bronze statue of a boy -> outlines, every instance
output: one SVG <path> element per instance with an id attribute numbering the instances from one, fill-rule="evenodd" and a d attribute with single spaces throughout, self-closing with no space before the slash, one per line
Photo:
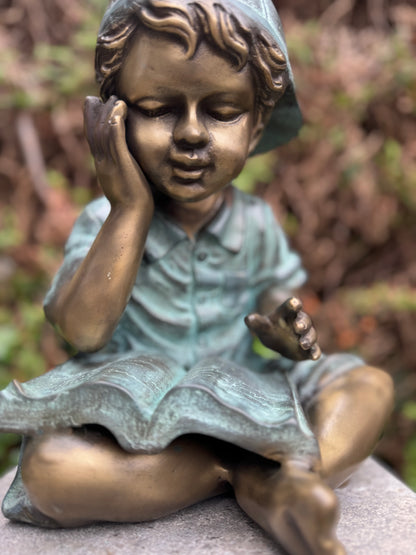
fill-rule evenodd
<path id="1" fill-rule="evenodd" d="M 280 22 L 270 0 L 114 0 L 106 12 L 98 39 L 95 63 L 102 99 L 88 98 L 85 107 L 85 127 L 104 197 L 89 204 L 78 220 L 66 246 L 65 260 L 44 303 L 47 317 L 80 354 L 45 375 L 24 384 L 13 383 L 0 394 L 0 429 L 25 434 L 17 476 L 2 505 L 8 518 L 46 526 L 78 526 L 97 521 L 139 522 L 159 517 L 232 488 L 241 507 L 291 553 L 341 554 L 343 550 L 334 533 L 338 505 L 331 487 L 344 481 L 354 466 L 371 452 L 392 406 L 391 378 L 352 355 L 320 356 L 315 330 L 292 292 L 304 282 L 305 275 L 297 255 L 290 250 L 284 235 L 265 202 L 235 190 L 231 184 L 252 152 L 271 149 L 295 136 L 301 122 Z M 252 351 L 250 330 L 281 356 L 266 362 Z"/>

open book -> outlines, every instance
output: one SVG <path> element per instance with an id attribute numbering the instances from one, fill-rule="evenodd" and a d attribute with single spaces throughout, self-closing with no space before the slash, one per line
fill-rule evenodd
<path id="1" fill-rule="evenodd" d="M 223 359 L 209 358 L 198 363 L 188 372 L 175 366 L 174 362 L 167 358 L 131 355 L 119 355 L 104 359 L 77 357 L 38 378 L 22 384 L 15 381 L 0 393 L 0 431 L 30 435 L 58 428 L 77 427 L 88 424 L 97 424 L 105 427 L 114 435 L 121 447 L 130 452 L 154 453 L 160 451 L 176 437 L 186 434 L 201 434 L 218 438 L 277 461 L 283 456 L 294 454 L 298 457 L 313 461 L 319 456 L 317 443 L 307 423 L 294 388 L 286 374 L 279 371 L 256 373 Z"/>

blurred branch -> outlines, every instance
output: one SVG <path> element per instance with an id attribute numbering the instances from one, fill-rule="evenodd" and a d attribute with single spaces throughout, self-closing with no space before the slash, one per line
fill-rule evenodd
<path id="1" fill-rule="evenodd" d="M 31 0 L 20 0 L 19 2 L 28 16 L 28 25 L 31 36 L 34 43 L 38 43 L 47 40 L 48 36 L 46 19 L 44 10 L 40 10 L 38 5 Z"/>
<path id="2" fill-rule="evenodd" d="M 16 123 L 17 135 L 25 161 L 27 167 L 33 184 L 35 193 L 44 205 L 47 205 L 48 187 L 46 172 L 46 168 L 38 134 L 31 115 L 27 112 L 22 112 L 18 115 Z"/>
<path id="3" fill-rule="evenodd" d="M 373 25 L 378 29 L 383 30 L 387 28 L 388 24 L 388 19 L 385 0 L 367 0 L 368 12 L 369 18 Z"/>
<path id="4" fill-rule="evenodd" d="M 355 0 L 335 0 L 322 14 L 320 18 L 320 22 L 325 25 L 336 25 L 343 18 L 353 10 L 355 4 Z"/>

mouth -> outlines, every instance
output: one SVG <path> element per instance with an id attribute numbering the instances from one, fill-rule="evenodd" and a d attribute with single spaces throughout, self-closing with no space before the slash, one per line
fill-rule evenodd
<path id="1" fill-rule="evenodd" d="M 172 166 L 172 173 L 175 178 L 185 182 L 193 182 L 201 179 L 205 171 L 206 167 L 196 168 L 189 168 L 185 169 L 177 166 Z"/>
<path id="2" fill-rule="evenodd" d="M 202 178 L 209 165 L 207 161 L 201 159 L 182 157 L 180 158 L 172 158 L 171 161 L 172 173 L 173 177 L 183 182 L 194 182 Z"/>

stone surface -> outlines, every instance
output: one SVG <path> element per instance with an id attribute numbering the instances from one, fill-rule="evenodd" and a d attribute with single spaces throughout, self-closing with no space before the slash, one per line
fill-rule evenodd
<path id="1" fill-rule="evenodd" d="M 242 512 L 231 497 L 220 497 L 205 502 L 158 521 L 132 525 L 97 525 L 75 530 L 45 530 L 26 525 L 8 522 L 4 517 L 0 517 L 0 551 L 6 555 L 25 554 L 103 554 L 110 555 L 143 553 L 147 555 L 172 554 L 185 555 L 198 554 L 215 554 L 228 555 L 239 554 L 278 555 L 282 553 L 265 533 Z M 338 529 L 339 538 L 345 545 L 348 555 L 409 555 L 416 552 L 416 495 L 373 460 L 367 460 L 350 480 L 348 486 L 337 491 L 341 505 L 341 517 Z M 9 474 L 0 480 L 0 495 L 3 496 L 13 476 Z"/>

